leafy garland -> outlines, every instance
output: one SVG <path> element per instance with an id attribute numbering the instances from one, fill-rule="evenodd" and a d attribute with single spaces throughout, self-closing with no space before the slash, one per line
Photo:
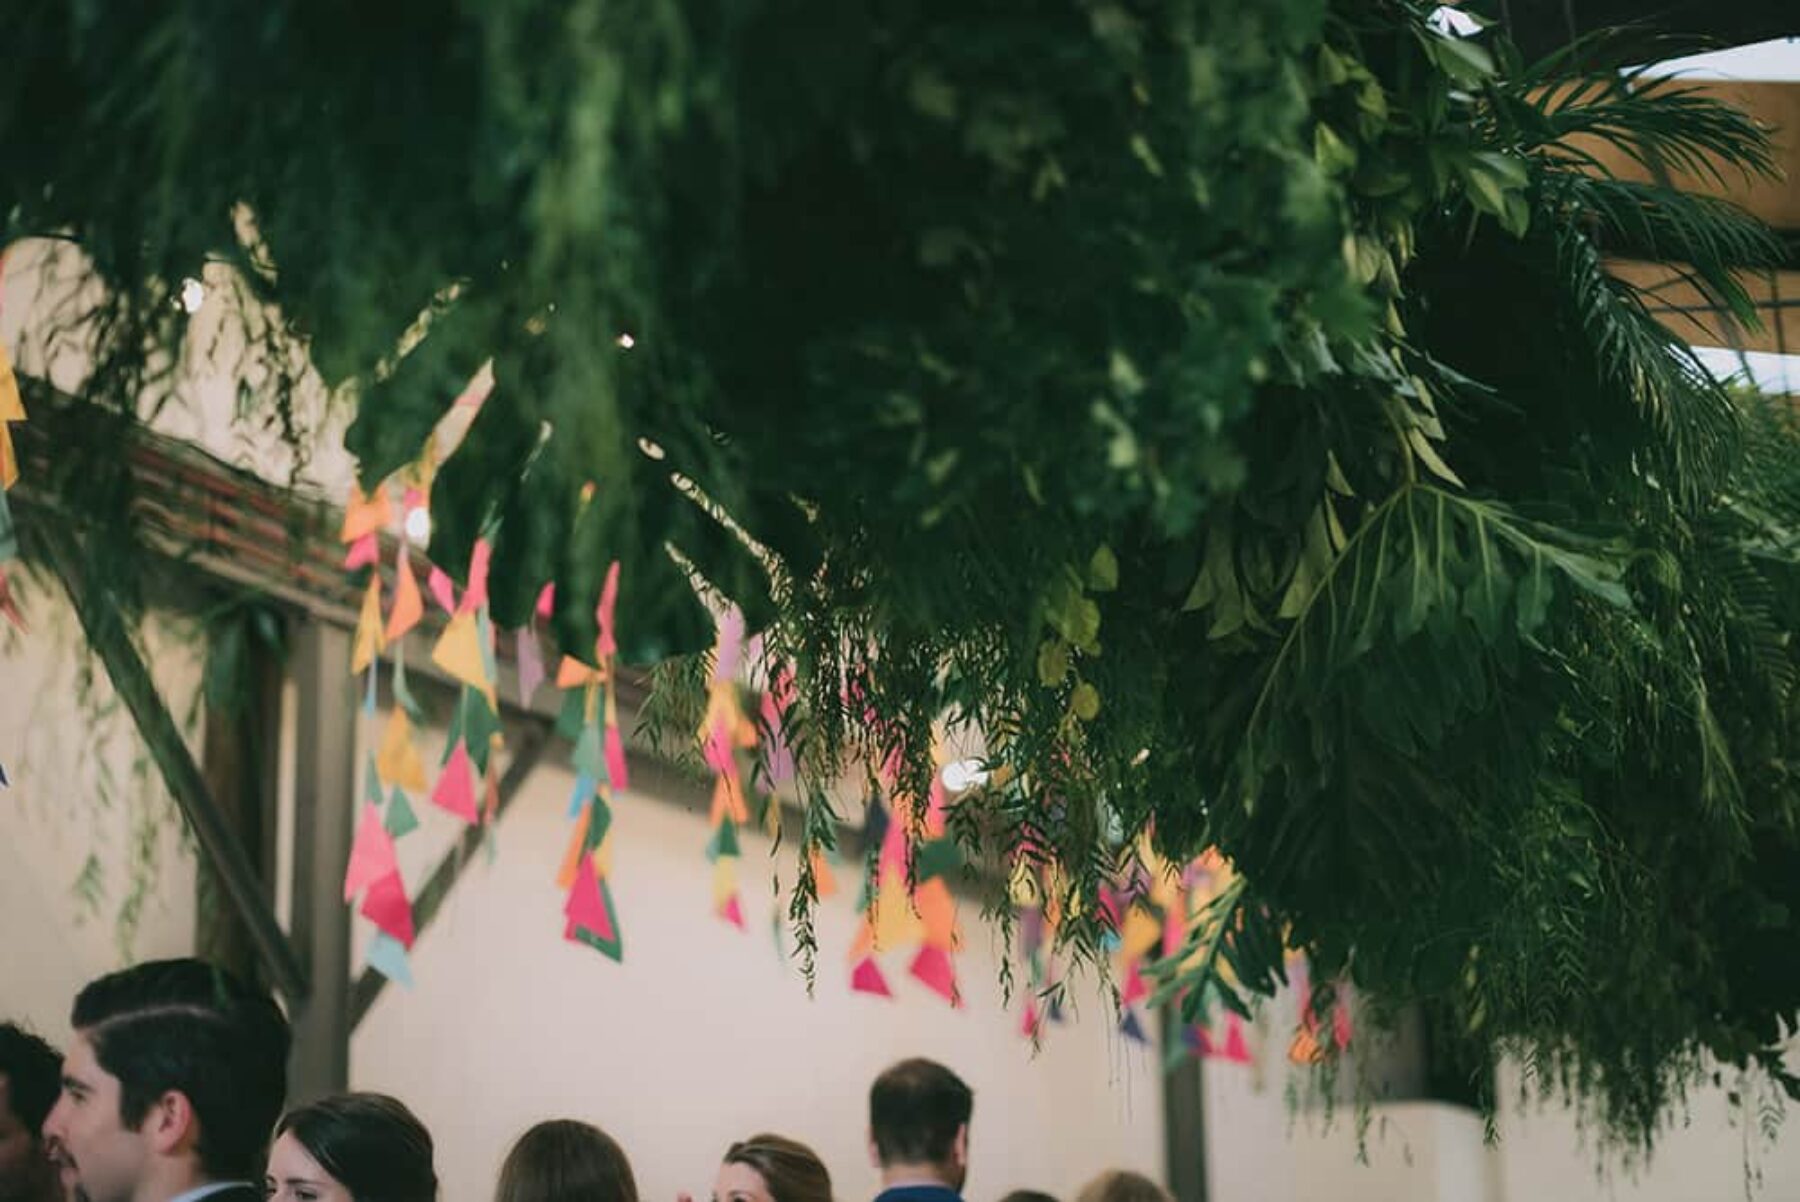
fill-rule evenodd
<path id="1" fill-rule="evenodd" d="M 434 558 L 457 563 L 491 533 L 493 621 L 513 628 L 552 579 L 559 646 L 594 644 L 593 596 L 620 561 L 621 661 L 643 665 L 705 650 L 712 631 L 689 576 L 735 601 L 795 690 L 784 724 L 813 843 L 843 775 L 892 762 L 905 795 L 927 797 L 937 730 L 979 731 L 992 774 L 947 820 L 972 857 L 1055 866 L 1063 947 L 1096 957 L 1109 931 L 1101 892 L 1143 831 L 1174 862 L 1216 845 L 1244 882 L 1163 985 L 1193 1008 L 1273 991 L 1290 945 L 1379 1008 L 1419 1003 L 1489 1055 L 1507 1049 L 1593 1104 L 1612 1133 L 1643 1145 L 1703 1053 L 1774 1074 L 1800 1004 L 1800 841 L 1791 771 L 1799 482 L 1786 418 L 1717 387 L 1604 264 L 1612 254 L 1676 261 L 1729 312 L 1750 312 L 1733 272 L 1777 259 L 1766 232 L 1727 205 L 1595 171 L 1594 141 L 1620 146 L 1649 170 L 1767 171 L 1766 141 L 1749 119 L 1696 94 L 1616 69 L 1666 52 L 1607 38 L 1528 67 L 1499 38 L 1448 36 L 1409 0 L 990 3 L 496 2 L 474 15 L 428 7 L 373 24 L 359 9 L 294 2 L 226 10 L 197 0 L 121 16 L 36 0 L 0 89 L 4 231 L 75 236 L 108 288 L 98 308 L 70 316 L 99 348 L 92 389 L 129 413 L 180 344 L 171 286 L 206 255 L 233 261 L 258 308 L 252 345 L 288 365 L 296 351 L 361 397 L 351 443 L 370 482 L 414 460 L 449 398 L 490 357 L 497 387 L 433 488 Z M 93 553 L 116 573 L 131 551 L 125 530 Z"/>

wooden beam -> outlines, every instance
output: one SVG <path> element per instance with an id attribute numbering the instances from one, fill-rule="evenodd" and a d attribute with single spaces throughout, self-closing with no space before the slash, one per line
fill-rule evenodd
<path id="1" fill-rule="evenodd" d="M 1729 104 L 1768 127 L 1777 177 L 1750 176 L 1728 168 L 1721 169 L 1722 181 L 1708 175 L 1669 170 L 1668 181 L 1681 190 L 1729 200 L 1778 230 L 1800 230 L 1800 157 L 1800 82 L 1698 80 L 1682 84 L 1684 88 Z M 1615 145 L 1590 136 L 1570 141 L 1595 156 L 1604 170 L 1623 179 L 1650 180 L 1651 173 Z"/>
<path id="2" fill-rule="evenodd" d="M 1753 331 L 1739 326 L 1684 277 L 1678 265 L 1616 259 L 1607 263 L 1608 272 L 1643 291 L 1648 309 L 1681 340 L 1687 344 L 1791 354 L 1800 353 L 1800 270 L 1742 274 L 1741 281 L 1755 306 L 1762 328 Z"/>
<path id="3" fill-rule="evenodd" d="M 213 799 L 193 755 L 155 685 L 154 680 L 133 643 L 115 599 L 101 588 L 88 589 L 80 550 L 69 531 L 51 532 L 43 540 L 51 565 L 73 603 L 91 648 L 99 655 L 114 688 L 127 707 L 163 779 L 194 832 L 203 854 L 218 874 L 226 895 L 247 927 L 258 956 L 273 983 L 292 1003 L 307 997 L 307 976 L 278 923 L 252 864 Z"/>

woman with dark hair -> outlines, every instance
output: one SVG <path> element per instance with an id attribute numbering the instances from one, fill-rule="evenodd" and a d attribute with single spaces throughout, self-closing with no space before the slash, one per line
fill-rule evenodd
<path id="1" fill-rule="evenodd" d="M 350 1093 L 329 1097 L 286 1113 L 277 1125 L 264 1185 L 268 1202 L 435 1202 L 438 1184 L 433 1161 L 433 1142 L 429 1133 L 408 1108 L 394 1098 L 374 1093 Z"/>
<path id="2" fill-rule="evenodd" d="M 625 1154 L 613 1138 L 590 1124 L 565 1119 L 541 1122 L 522 1135 L 505 1158 L 498 1184 L 495 1202 L 639 1202 L 635 1179 Z"/>
<path id="3" fill-rule="evenodd" d="M 828 1170 L 810 1148 L 796 1141 L 774 1134 L 759 1134 L 733 1144 L 727 1149 L 714 1186 L 711 1202 L 832 1202 L 832 1186 Z"/>

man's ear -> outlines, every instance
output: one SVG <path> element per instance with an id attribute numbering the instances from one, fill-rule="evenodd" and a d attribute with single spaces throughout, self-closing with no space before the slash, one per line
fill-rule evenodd
<path id="1" fill-rule="evenodd" d="M 959 1126 L 954 1136 L 951 1150 L 954 1163 L 960 1168 L 966 1168 L 968 1162 L 969 1140 L 969 1124 L 965 1122 Z"/>
<path id="2" fill-rule="evenodd" d="M 167 1090 L 151 1104 L 138 1128 L 139 1134 L 145 1137 L 153 1151 L 164 1156 L 177 1155 L 193 1150 L 199 1142 L 199 1122 L 190 1100 L 185 1093 L 178 1090 Z"/>
<path id="3" fill-rule="evenodd" d="M 878 1169 L 883 1168 L 878 1145 L 871 1129 L 867 1135 L 868 1150 L 871 1165 Z"/>

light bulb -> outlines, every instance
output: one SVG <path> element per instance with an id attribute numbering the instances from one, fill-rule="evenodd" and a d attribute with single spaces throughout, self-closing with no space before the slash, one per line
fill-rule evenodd
<path id="1" fill-rule="evenodd" d="M 406 514 L 404 521 L 404 529 L 408 539 L 412 544 L 422 547 L 428 544 L 432 528 L 429 510 L 421 506 L 410 509 Z"/>
<path id="2" fill-rule="evenodd" d="M 946 764 L 941 772 L 942 783 L 948 792 L 959 793 L 980 786 L 988 780 L 989 774 L 980 761 L 973 759 L 963 759 Z"/>
<path id="3" fill-rule="evenodd" d="M 205 301 L 205 288 L 200 280 L 189 277 L 184 279 L 180 291 L 179 302 L 184 311 L 190 315 L 197 313 Z"/>

